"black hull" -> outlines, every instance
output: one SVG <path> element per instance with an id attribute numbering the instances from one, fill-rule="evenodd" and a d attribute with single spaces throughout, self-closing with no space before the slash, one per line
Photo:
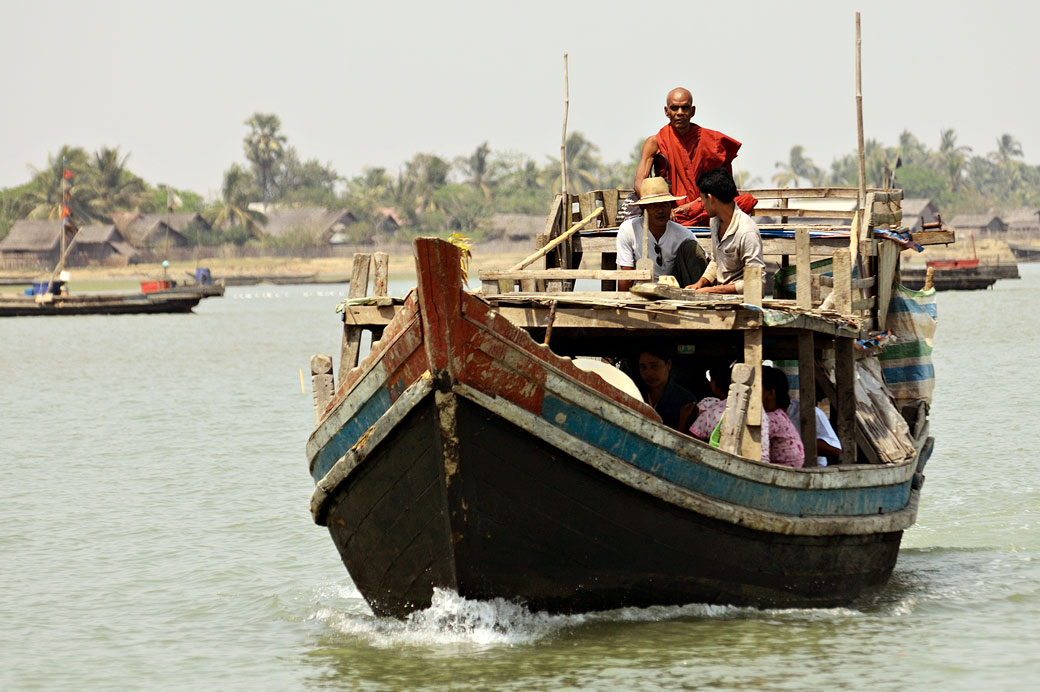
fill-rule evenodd
<path id="1" fill-rule="evenodd" d="M 191 312 L 203 297 L 199 292 L 194 294 L 170 296 L 151 299 L 138 297 L 123 299 L 105 296 L 76 298 L 48 303 L 37 303 L 31 299 L 0 300 L 0 317 L 32 316 L 142 314 L 181 313 Z"/>
<path id="2" fill-rule="evenodd" d="M 431 394 L 416 406 L 340 484 L 327 505 L 326 525 L 352 578 L 377 615 L 400 617 L 429 605 L 434 587 L 449 588 L 470 599 L 509 598 L 537 611 L 577 612 L 633 606 L 675 605 L 695 602 L 770 607 L 828 607 L 844 605 L 885 584 L 896 561 L 902 531 L 863 535 L 799 536 L 757 531 L 707 517 L 620 482 L 460 396 L 454 418 L 458 465 L 454 469 L 441 434 L 441 415 Z"/>

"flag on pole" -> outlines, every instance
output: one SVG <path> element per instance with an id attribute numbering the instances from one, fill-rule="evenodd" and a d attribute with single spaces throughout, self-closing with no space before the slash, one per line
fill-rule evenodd
<path id="1" fill-rule="evenodd" d="M 71 212 L 69 208 L 64 204 L 63 203 L 61 207 L 62 217 L 63 219 L 67 218 L 71 216 Z"/>
<path id="2" fill-rule="evenodd" d="M 69 170 L 65 167 L 63 170 L 63 178 L 66 179 L 71 179 L 74 177 L 74 173 Z"/>
<path id="3" fill-rule="evenodd" d="M 167 190 L 167 209 L 171 212 L 183 206 L 183 201 L 172 188 L 168 187 Z"/>

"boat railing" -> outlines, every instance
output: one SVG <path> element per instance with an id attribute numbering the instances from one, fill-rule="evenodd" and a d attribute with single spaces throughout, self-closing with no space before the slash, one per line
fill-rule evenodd
<path id="1" fill-rule="evenodd" d="M 829 187 L 825 188 L 779 188 L 747 190 L 760 201 L 753 213 L 763 233 L 763 250 L 767 262 L 788 274 L 794 267 L 794 297 L 790 305 L 801 310 L 825 309 L 850 317 L 865 328 L 884 329 L 891 286 L 897 277 L 899 253 L 910 244 L 953 243 L 953 232 L 940 229 L 908 234 L 902 226 L 902 189 L 869 189 L 860 215 L 857 188 Z M 538 264 L 524 263 L 505 270 L 484 270 L 479 273 L 484 293 L 573 291 L 576 280 L 599 280 L 601 292 L 616 291 L 617 280 L 651 281 L 653 272 L 649 269 L 619 270 L 616 261 L 616 231 L 624 217 L 630 190 L 596 190 L 575 195 L 557 195 L 547 218 L 544 232 L 536 237 L 536 246 L 548 250 L 531 256 Z M 710 245 L 707 228 L 694 229 L 703 247 Z M 904 233 L 904 240 L 897 239 L 889 232 Z"/>

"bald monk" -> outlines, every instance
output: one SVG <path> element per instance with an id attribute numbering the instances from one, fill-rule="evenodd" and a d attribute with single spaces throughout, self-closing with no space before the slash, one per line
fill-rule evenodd
<path id="1" fill-rule="evenodd" d="M 671 219 L 685 226 L 707 226 L 709 219 L 701 202 L 696 181 L 701 174 L 718 167 L 723 167 L 732 175 L 732 163 L 742 143 L 722 133 L 698 126 L 692 122 L 695 111 L 692 94 L 687 89 L 679 87 L 669 92 L 666 99 L 665 114 L 669 121 L 658 133 L 647 138 L 643 145 L 634 183 L 635 192 L 640 193 L 643 180 L 650 176 L 653 168 L 657 169 L 656 174 L 668 180 L 672 194 L 685 197 L 689 201 L 672 209 Z M 745 193 L 736 197 L 735 204 L 746 213 L 750 213 L 758 202 L 752 195 Z"/>

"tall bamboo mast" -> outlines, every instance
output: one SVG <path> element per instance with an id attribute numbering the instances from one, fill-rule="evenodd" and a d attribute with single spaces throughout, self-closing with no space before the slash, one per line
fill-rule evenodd
<path id="1" fill-rule="evenodd" d="M 55 276 L 59 275 L 65 268 L 66 239 L 65 210 L 69 201 L 66 185 L 67 185 L 67 178 L 65 174 L 67 161 L 63 155 L 61 165 L 61 200 L 59 206 L 59 213 L 60 223 L 59 227 L 60 239 L 60 252 L 58 265 L 55 271 Z"/>
<path id="2" fill-rule="evenodd" d="M 864 233 L 867 220 L 865 207 L 866 199 L 866 183 L 864 130 L 862 100 L 861 30 L 860 13 L 856 11 L 855 20 L 855 29 L 856 33 L 855 44 L 856 98 L 858 149 L 858 199 L 857 212 L 850 237 L 850 253 L 854 263 L 858 260 L 859 236 Z"/>
<path id="3" fill-rule="evenodd" d="M 568 53 L 564 52 L 563 56 L 564 64 L 564 83 L 565 89 L 564 110 L 561 145 L 561 189 L 564 199 L 564 205 L 565 217 L 563 225 L 568 226 L 570 221 L 569 214 L 571 210 L 569 205 L 566 157 L 566 147 L 567 125 L 569 109 L 569 88 L 568 65 Z"/>

